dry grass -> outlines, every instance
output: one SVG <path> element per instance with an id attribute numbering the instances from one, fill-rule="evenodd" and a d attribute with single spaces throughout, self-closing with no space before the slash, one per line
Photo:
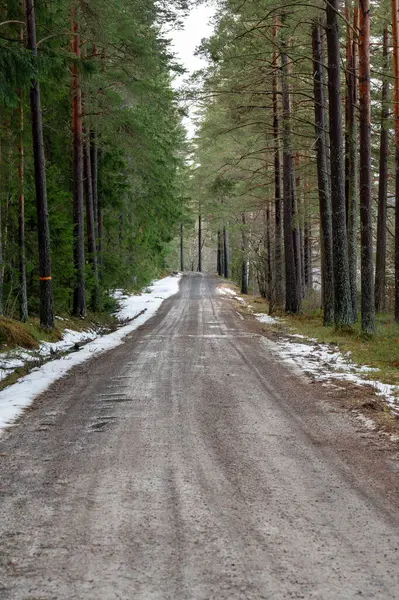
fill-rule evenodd
<path id="1" fill-rule="evenodd" d="M 29 349 L 37 349 L 39 346 L 39 342 L 27 325 L 7 318 L 1 317 L 0 320 L 0 344 L 3 346 L 7 346 L 7 348 L 20 346 Z"/>

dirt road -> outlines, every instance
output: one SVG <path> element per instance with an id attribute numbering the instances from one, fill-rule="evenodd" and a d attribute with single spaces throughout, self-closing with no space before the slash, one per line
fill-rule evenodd
<path id="1" fill-rule="evenodd" d="M 351 418 L 324 396 L 324 388 L 301 381 L 272 355 L 268 342 L 238 315 L 231 300 L 216 294 L 217 279 L 196 275 L 183 278 L 180 294 L 165 301 L 157 315 L 130 336 L 124 345 L 74 370 L 42 396 L 20 422 L 0 439 L 1 497 L 0 520 L 0 598 L 24 600 L 210 600 L 319 598 L 324 600 L 362 598 L 399 599 L 398 475 L 393 456 L 369 434 L 362 433 Z"/>

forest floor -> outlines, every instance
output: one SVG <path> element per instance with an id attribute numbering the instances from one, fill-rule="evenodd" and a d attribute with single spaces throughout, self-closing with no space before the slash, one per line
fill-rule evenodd
<path id="1" fill-rule="evenodd" d="M 268 316 L 268 303 L 260 296 L 242 296 L 234 284 L 225 283 L 221 291 L 234 298 L 240 311 L 250 315 L 259 322 L 258 326 L 268 338 L 274 341 L 276 353 L 279 357 L 311 380 L 319 381 L 330 388 L 338 391 L 349 390 L 346 406 L 356 412 L 370 427 L 389 433 L 393 440 L 399 440 L 399 327 L 389 315 L 379 315 L 377 322 L 377 333 L 372 339 L 361 336 L 360 326 L 355 326 L 353 331 L 338 332 L 334 327 L 323 327 L 321 312 L 313 310 L 296 315 Z"/>
<path id="2" fill-rule="evenodd" d="M 6 600 L 118 600 L 287 600 L 297 598 L 328 600 L 395 600 L 399 597 L 398 564 L 399 547 L 398 492 L 399 457 L 397 444 L 370 429 L 345 407 L 346 391 L 331 388 L 298 372 L 275 352 L 275 343 L 240 302 L 218 292 L 223 282 L 212 276 L 192 274 L 182 277 L 179 293 L 165 300 L 155 315 L 125 338 L 124 343 L 76 367 L 50 386 L 0 439 L 1 486 L 0 523 L 0 596 Z"/>

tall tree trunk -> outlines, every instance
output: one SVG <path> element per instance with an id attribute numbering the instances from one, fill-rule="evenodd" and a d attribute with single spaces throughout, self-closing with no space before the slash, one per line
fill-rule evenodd
<path id="1" fill-rule="evenodd" d="M 328 178 L 328 163 L 325 131 L 327 123 L 324 72 L 324 65 L 325 61 L 322 37 L 322 27 L 320 23 L 314 26 L 312 34 L 313 42 L 313 61 L 314 83 L 315 113 L 315 126 L 318 182 L 321 229 L 321 241 L 322 301 L 324 312 L 324 325 L 328 326 L 334 324 L 334 280 L 333 257 L 332 224 L 332 212 L 330 192 Z"/>
<path id="2" fill-rule="evenodd" d="M 102 152 L 98 151 L 97 162 L 97 195 L 98 193 L 97 202 L 97 239 L 98 257 L 99 279 L 101 280 L 103 275 L 102 270 L 103 259 L 102 255 L 103 245 L 103 228 L 104 230 L 103 221 L 103 198 L 101 182 L 101 153 Z"/>
<path id="3" fill-rule="evenodd" d="M 184 273 L 184 227 L 183 223 L 181 223 L 180 230 L 180 271 Z"/>
<path id="4" fill-rule="evenodd" d="M 98 155 L 97 134 L 93 129 L 90 133 L 90 158 L 92 177 L 93 210 L 94 218 L 94 227 L 97 244 L 97 250 L 98 248 Z"/>
<path id="5" fill-rule="evenodd" d="M 249 275 L 248 252 L 247 233 L 245 229 L 246 224 L 245 213 L 242 213 L 242 223 L 243 225 L 241 233 L 242 241 L 241 247 L 242 253 L 242 262 L 241 285 L 241 294 L 248 294 Z"/>
<path id="6" fill-rule="evenodd" d="M 391 0 L 392 10 L 392 23 L 393 45 L 394 73 L 394 106 L 395 128 L 396 169 L 395 207 L 395 319 L 399 323 L 399 11 L 398 0 Z"/>
<path id="7" fill-rule="evenodd" d="M 91 296 L 91 309 L 95 312 L 99 311 L 100 295 L 98 276 L 97 250 L 94 213 L 92 179 L 90 144 L 90 139 L 86 136 L 84 143 L 84 166 L 85 176 L 84 180 L 85 184 L 86 210 L 88 260 L 91 266 L 94 280 L 94 284 Z"/>
<path id="8" fill-rule="evenodd" d="M 273 302 L 275 310 L 282 310 L 284 306 L 284 297 L 285 293 L 284 284 L 283 251 L 283 231 L 282 208 L 281 181 L 281 160 L 280 137 L 280 126 L 279 109 L 280 105 L 279 98 L 279 50 L 277 46 L 278 42 L 278 24 L 276 18 L 273 36 L 275 41 L 275 45 L 273 61 L 273 126 L 274 148 L 274 179 L 275 201 L 275 239 L 274 262 L 274 302 Z"/>
<path id="9" fill-rule="evenodd" d="M 75 61 L 72 66 L 73 83 L 72 88 L 72 123 L 73 145 L 73 225 L 74 247 L 75 287 L 73 301 L 73 315 L 83 317 L 86 315 L 85 282 L 85 263 L 84 240 L 84 204 L 83 181 L 83 139 L 82 116 L 82 98 L 78 66 Z M 76 9 L 73 7 L 72 24 L 73 33 L 72 42 L 72 51 L 78 60 L 81 56 L 79 26 L 77 20 Z"/>
<path id="10" fill-rule="evenodd" d="M 305 189 L 304 204 L 304 273 L 305 285 L 307 290 L 313 290 L 313 273 L 312 268 L 313 264 L 312 257 L 312 229 L 310 211 L 309 201 Z"/>
<path id="11" fill-rule="evenodd" d="M 353 315 L 353 320 L 357 322 L 357 273 L 358 251 L 358 182 L 359 178 L 358 167 L 358 131 L 356 115 L 356 109 L 358 97 L 357 86 L 358 53 L 359 45 L 358 39 L 359 27 L 359 9 L 356 2 L 353 19 L 353 30 L 349 23 L 350 9 L 347 19 L 347 48 L 347 88 L 346 111 L 346 132 L 347 152 L 346 156 L 347 166 L 347 185 L 346 189 L 347 211 L 348 246 L 349 273 L 350 277 Z"/>
<path id="12" fill-rule="evenodd" d="M 271 219 L 271 214 L 270 205 L 268 201 L 266 205 L 265 215 L 266 219 L 265 219 L 266 251 L 266 261 L 267 265 L 266 272 L 266 282 L 267 298 L 269 302 L 269 311 L 271 307 L 274 311 L 274 294 L 273 290 L 275 286 L 274 285 L 274 279 L 272 259 L 272 242 Z"/>
<path id="13" fill-rule="evenodd" d="M 379 174 L 378 211 L 376 257 L 375 288 L 375 305 L 377 313 L 385 310 L 386 285 L 386 263 L 387 241 L 387 209 L 388 175 L 389 139 L 389 127 L 388 123 L 389 113 L 389 108 L 388 104 L 389 96 L 389 81 L 387 76 L 389 64 L 388 53 L 389 39 L 388 26 L 385 26 L 383 37 L 383 48 L 384 76 L 382 90 L 382 99 L 380 145 Z"/>
<path id="14" fill-rule="evenodd" d="M 202 217 L 201 213 L 199 213 L 198 220 L 198 271 L 202 273 Z"/>
<path id="15" fill-rule="evenodd" d="M 19 181 L 19 188 L 18 192 L 19 202 L 19 213 L 18 217 L 19 225 L 19 267 L 20 289 L 20 318 L 22 322 L 26 322 L 28 318 L 27 285 L 26 276 L 26 262 L 25 239 L 25 209 L 24 186 L 24 143 L 23 139 L 24 129 L 24 118 L 23 95 L 22 89 L 19 90 L 19 116 L 20 122 L 18 151 L 19 155 L 18 173 Z M 23 33 L 21 33 L 22 41 L 23 43 Z"/>
<path id="16" fill-rule="evenodd" d="M 348 243 L 346 223 L 345 174 L 343 150 L 342 103 L 340 72 L 340 61 L 339 0 L 330 0 L 326 8 L 327 19 L 328 73 L 329 104 L 330 110 L 330 152 L 333 243 L 334 284 L 335 306 L 335 323 L 337 327 L 344 327 L 353 325 L 353 315 L 348 254 Z"/>
<path id="17" fill-rule="evenodd" d="M 38 80 L 31 80 L 30 97 L 34 166 L 38 228 L 39 264 L 40 294 L 40 323 L 42 328 L 49 329 L 54 328 L 54 314 L 51 272 L 50 239 L 46 184 L 46 175 L 41 104 L 40 87 Z M 27 45 L 36 61 L 37 53 L 36 26 L 34 0 L 25 0 L 25 9 Z"/>
<path id="18" fill-rule="evenodd" d="M 230 255 L 229 240 L 228 231 L 226 227 L 224 227 L 223 230 L 223 247 L 224 253 L 223 251 L 224 257 L 224 277 L 228 279 L 230 278 Z"/>
<path id="19" fill-rule="evenodd" d="M 298 313 L 300 309 L 300 297 L 297 276 L 295 249 L 294 240 L 295 236 L 293 215 L 295 207 L 294 178 L 293 158 L 291 140 L 291 106 L 290 93 L 288 81 L 288 57 L 284 49 L 282 55 L 282 97 L 283 119 L 283 183 L 284 205 L 284 235 L 285 257 L 286 302 L 285 311 L 292 313 Z"/>
<path id="20" fill-rule="evenodd" d="M 371 161 L 371 119 L 370 74 L 370 0 L 360 0 L 360 33 L 359 56 L 359 77 L 360 83 L 359 87 L 360 125 L 360 205 L 361 239 L 361 318 L 363 333 L 370 335 L 374 333 L 376 329 L 374 283 L 373 252 L 372 221 L 372 190 Z"/>
<path id="21" fill-rule="evenodd" d="M 222 234 L 220 230 L 218 230 L 217 237 L 217 271 L 219 276 L 223 276 L 223 259 Z"/>
<path id="22" fill-rule="evenodd" d="M 3 252 L 3 246 L 2 223 L 3 220 L 2 215 L 2 195 L 0 192 L 0 315 L 4 315 L 3 292 L 3 271 L 4 267 Z M 0 136 L 0 174 L 1 172 L 1 168 L 3 161 L 3 141 Z"/>
<path id="23" fill-rule="evenodd" d="M 24 186 L 24 96 L 22 87 L 19 91 L 19 142 L 18 146 L 19 162 L 18 167 L 19 189 L 18 191 L 19 203 L 18 227 L 19 231 L 19 267 L 20 289 L 20 320 L 25 323 L 28 319 L 27 283 L 26 278 L 26 261 L 25 238 L 25 209 Z M 20 41 L 22 46 L 24 42 L 24 27 L 20 28 Z"/>
<path id="24" fill-rule="evenodd" d="M 295 156 L 295 167 L 296 171 L 295 184 L 295 192 L 296 200 L 295 211 L 296 239 L 294 239 L 294 243 L 298 248 L 296 252 L 297 268 L 298 286 L 301 299 L 303 299 L 306 293 L 305 288 L 304 244 L 303 221 L 302 190 L 302 185 L 300 173 L 300 156 L 298 151 Z"/>

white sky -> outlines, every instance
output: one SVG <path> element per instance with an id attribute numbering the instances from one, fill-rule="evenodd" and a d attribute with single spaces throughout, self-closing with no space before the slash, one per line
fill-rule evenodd
<path id="1" fill-rule="evenodd" d="M 175 53 L 177 58 L 187 71 L 186 75 L 181 77 L 177 77 L 173 85 L 178 89 L 193 72 L 206 66 L 206 62 L 200 57 L 194 55 L 196 49 L 200 44 L 202 39 L 211 36 L 213 29 L 209 22 L 215 12 L 215 6 L 198 6 L 193 9 L 185 20 L 183 29 L 173 31 L 168 34 L 172 41 L 171 47 Z M 189 137 L 193 136 L 195 131 L 195 127 L 191 117 L 184 119 L 183 123 L 187 130 Z M 193 113 L 195 109 L 194 107 L 189 111 Z"/>

